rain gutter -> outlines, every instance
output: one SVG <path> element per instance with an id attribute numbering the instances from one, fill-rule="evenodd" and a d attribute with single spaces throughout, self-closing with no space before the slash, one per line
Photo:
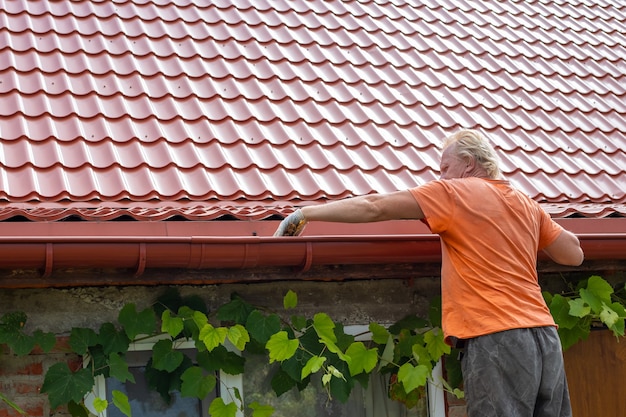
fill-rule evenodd
<path id="1" fill-rule="evenodd" d="M 60 236 L 0 237 L 0 269 L 23 269 L 42 268 L 45 275 L 51 274 L 53 268 L 135 268 L 138 276 L 147 268 L 221 269 L 226 268 L 241 269 L 272 266 L 279 267 L 289 266 L 307 270 L 313 265 L 440 262 L 440 248 L 439 237 L 432 235 L 402 235 L 364 236 L 313 236 L 293 238 L 258 237 L 218 237 L 90 236 Z M 613 234 L 603 233 L 578 235 L 585 253 L 585 260 L 622 259 L 626 258 L 626 233 Z"/>
<path id="2" fill-rule="evenodd" d="M 137 226 L 132 223 L 53 223 L 29 224 L 3 223 L 4 232 L 0 239 L 0 270 L 40 269 L 44 278 L 57 269 L 70 268 L 122 268 L 134 270 L 137 277 L 152 268 L 214 269 L 245 269 L 263 267 L 291 267 L 304 272 L 315 265 L 427 263 L 440 261 L 440 245 L 438 236 L 426 232 L 423 226 L 414 226 L 418 222 L 391 223 L 357 229 L 344 229 L 331 224 L 308 229 L 303 237 L 271 237 L 277 222 L 222 222 L 217 229 L 215 224 L 204 226 L 190 222 L 168 225 L 147 222 Z M 626 259 L 626 219 L 613 219 L 620 222 L 583 223 L 570 221 L 568 228 L 576 233 L 584 250 L 586 260 Z M 226 237 L 225 230 L 235 234 Z"/>
<path id="3" fill-rule="evenodd" d="M 48 274 L 55 268 L 136 268 L 138 275 L 147 268 L 221 269 L 226 268 L 241 269 L 272 266 L 298 267 L 305 271 L 313 265 L 396 263 L 415 262 L 434 262 L 440 260 L 440 246 L 438 237 L 433 235 L 391 235 L 387 236 L 316 236 L 289 238 L 247 236 L 243 237 L 165 236 L 56 236 L 0 237 L 0 269 L 43 268 Z"/>

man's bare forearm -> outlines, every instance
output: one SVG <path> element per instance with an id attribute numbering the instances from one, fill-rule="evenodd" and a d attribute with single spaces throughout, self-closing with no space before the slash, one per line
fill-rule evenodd
<path id="1" fill-rule="evenodd" d="M 304 207 L 301 210 L 307 221 L 322 221 L 333 222 L 356 223 L 380 221 L 378 219 L 380 214 L 372 200 L 372 196 L 360 196 L 332 202 L 324 204 Z"/>
<path id="2" fill-rule="evenodd" d="M 302 208 L 301 210 L 307 221 L 319 221 L 353 223 L 361 223 L 400 219 L 420 219 L 424 216 L 421 209 L 416 201 L 408 191 L 399 191 L 387 194 L 373 194 L 344 199 L 320 205 L 308 206 Z"/>

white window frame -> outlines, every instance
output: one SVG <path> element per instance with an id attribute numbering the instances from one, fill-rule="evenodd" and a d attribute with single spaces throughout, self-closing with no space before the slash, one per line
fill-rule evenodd
<path id="1" fill-rule="evenodd" d="M 433 369 L 432 376 L 429 380 L 426 388 L 427 392 L 429 417 L 446 417 L 442 370 L 441 360 Z M 103 375 L 98 375 L 95 379 L 94 389 L 85 396 L 85 405 L 91 413 L 100 417 L 108 417 L 107 409 L 100 413 L 96 413 L 92 403 L 96 397 L 106 399 L 106 381 Z M 237 389 L 241 395 L 241 399 L 245 401 L 243 386 L 243 374 L 232 375 L 219 371 L 219 383 L 224 387 L 218 391 L 222 394 L 229 389 Z M 367 325 L 349 325 L 344 328 L 345 333 L 353 336 L 357 335 L 356 341 L 367 341 L 371 340 L 371 334 Z M 156 342 L 168 336 L 165 335 L 161 337 L 158 336 L 130 344 L 129 351 L 151 351 Z M 188 340 L 183 341 L 175 342 L 176 349 L 195 349 L 194 341 Z M 231 395 L 220 395 L 226 404 L 237 400 Z M 365 398 L 372 398 L 371 385 L 365 391 Z M 236 417 L 245 417 L 241 409 L 241 404 L 237 404 L 238 408 Z"/>
<path id="2" fill-rule="evenodd" d="M 100 413 L 96 412 L 93 403 L 96 398 L 106 399 L 107 395 L 106 378 L 102 375 L 98 375 L 95 378 L 94 389 L 85 396 L 84 401 L 85 405 L 90 413 L 99 417 L 108 417 L 108 408 Z M 128 352 L 147 352 L 152 351 L 155 344 L 160 340 L 167 339 L 168 335 L 163 335 L 144 339 L 139 342 L 130 342 Z M 191 340 L 174 341 L 175 349 L 180 350 L 196 349 L 195 343 Z M 231 376 L 221 371 L 219 373 L 219 382 L 223 381 L 228 382 Z M 89 358 L 86 358 L 84 366 L 89 365 Z M 227 402 L 225 397 L 223 401 Z"/>

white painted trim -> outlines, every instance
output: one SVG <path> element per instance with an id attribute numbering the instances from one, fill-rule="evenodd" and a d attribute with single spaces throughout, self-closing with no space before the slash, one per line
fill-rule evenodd
<path id="1" fill-rule="evenodd" d="M 429 417 L 446 417 L 445 401 L 444 397 L 445 393 L 443 387 L 443 382 L 442 363 L 440 359 L 433 370 L 431 379 L 429 379 L 427 388 L 429 405 Z"/>
<path id="2" fill-rule="evenodd" d="M 242 374 L 236 375 L 231 375 L 220 371 L 220 396 L 223 400 L 225 404 L 232 402 L 236 402 L 238 407 L 236 417 L 243 417 L 244 413 L 241 411 L 241 403 L 230 393 L 226 394 L 223 390 L 233 389 L 237 389 L 240 394 L 242 399 L 244 399 L 243 386 L 243 379 Z"/>

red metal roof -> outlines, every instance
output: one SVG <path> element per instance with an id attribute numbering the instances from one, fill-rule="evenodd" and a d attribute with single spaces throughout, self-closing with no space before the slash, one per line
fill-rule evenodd
<path id="1" fill-rule="evenodd" d="M 461 127 L 482 128 L 499 148 L 505 175 L 557 216 L 581 215 L 593 218 L 626 213 L 626 3 L 610 1 L 456 1 L 357 1 L 341 2 L 303 1 L 46 1 L 6 0 L 0 10 L 0 221 L 23 215 L 30 220 L 55 220 L 75 216 L 93 221 L 128 216 L 140 220 L 172 218 L 209 219 L 231 216 L 241 219 L 262 219 L 295 204 L 412 187 L 438 177 L 439 139 Z"/>

